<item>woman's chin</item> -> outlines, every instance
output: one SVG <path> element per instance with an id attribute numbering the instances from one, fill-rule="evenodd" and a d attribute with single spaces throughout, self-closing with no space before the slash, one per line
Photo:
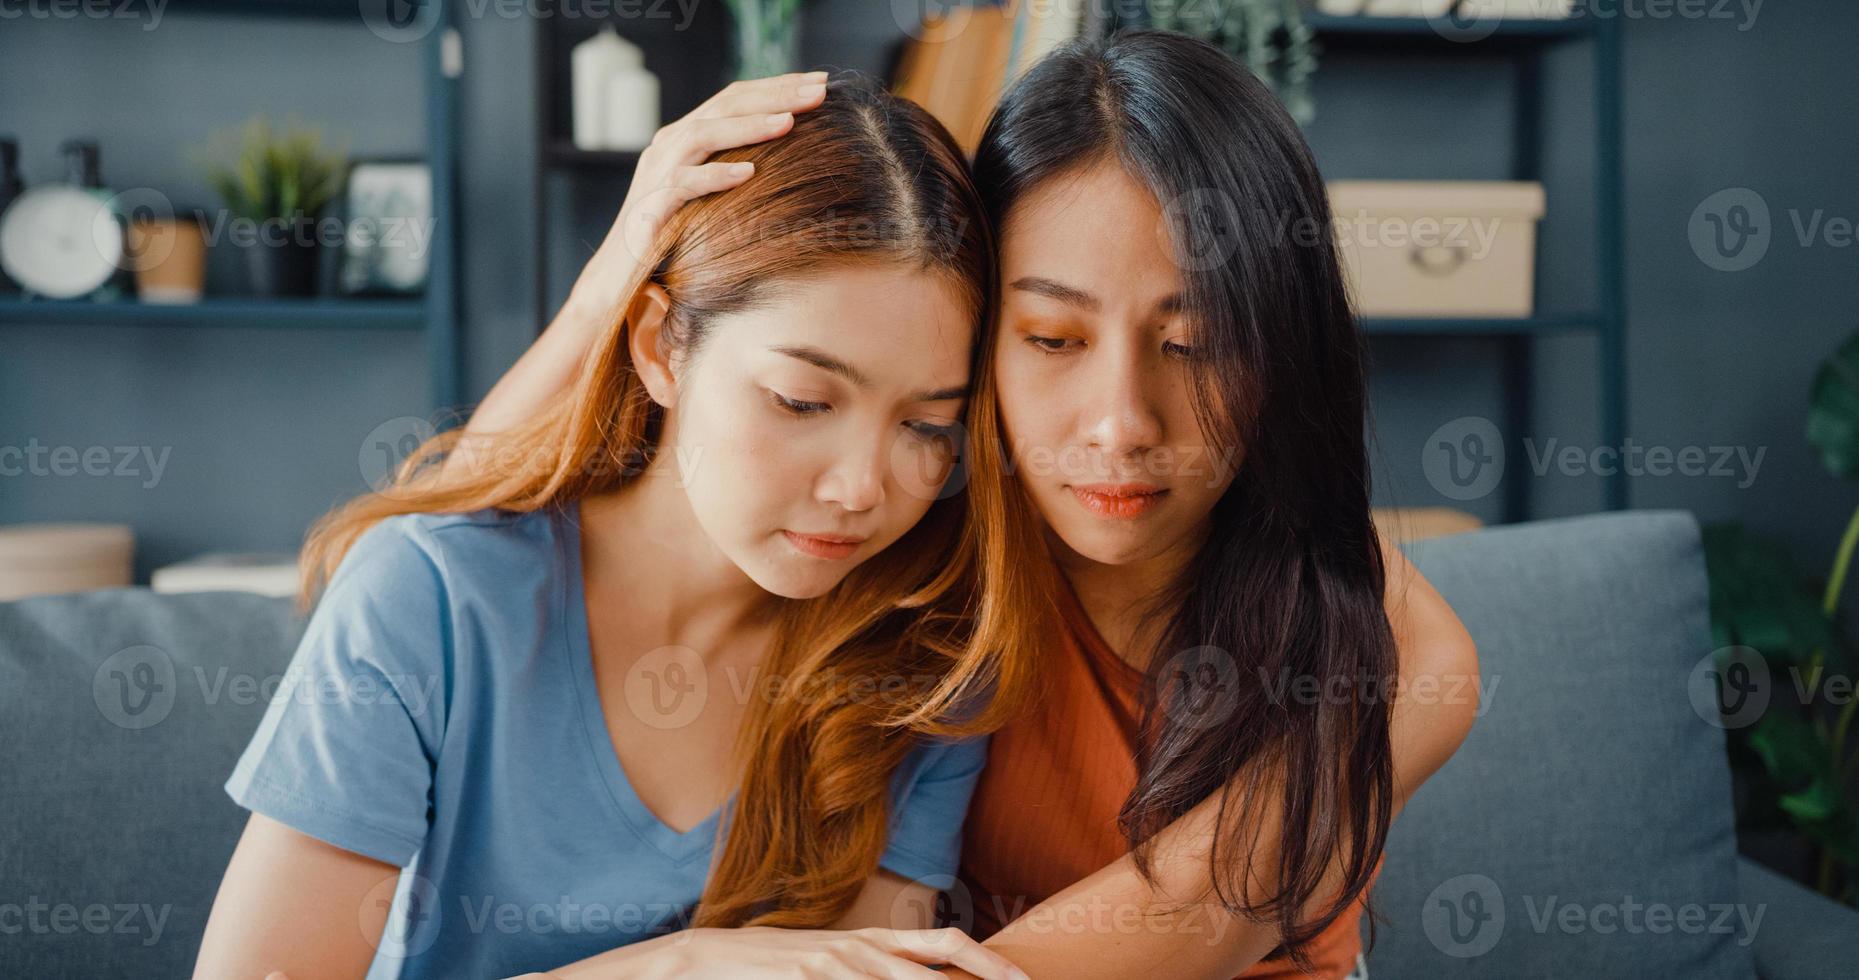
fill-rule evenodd
<path id="1" fill-rule="evenodd" d="M 769 593 L 783 598 L 797 600 L 814 599 L 826 594 L 844 578 L 847 569 L 837 570 L 794 568 L 791 561 L 763 562 L 755 568 L 744 567 L 745 572 L 757 586 Z"/>
<path id="2" fill-rule="evenodd" d="M 1132 565 L 1154 556 L 1158 551 L 1156 539 L 1148 533 L 1133 533 L 1133 529 L 1127 526 L 1107 526 L 1101 522 L 1086 526 L 1073 526 L 1062 529 L 1059 536 L 1064 545 L 1078 557 L 1095 564 L 1110 566 Z"/>

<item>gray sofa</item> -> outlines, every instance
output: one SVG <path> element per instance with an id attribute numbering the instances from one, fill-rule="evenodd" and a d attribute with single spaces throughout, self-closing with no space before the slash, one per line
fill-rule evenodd
<path id="1" fill-rule="evenodd" d="M 1633 512 L 1517 525 L 1411 544 L 1407 552 L 1460 613 L 1479 645 L 1485 684 L 1480 718 L 1458 756 L 1417 794 L 1395 827 L 1372 904 L 1379 921 L 1369 974 L 1397 980 L 1438 977 L 1855 977 L 1859 915 L 1736 857 L 1722 732 L 1693 706 L 1694 669 L 1709 652 L 1705 580 L 1696 523 L 1683 512 Z M 286 602 L 233 593 L 169 596 L 123 588 L 0 605 L 0 885 L 0 978 L 187 976 L 218 882 L 245 819 L 220 788 L 263 710 L 268 684 L 286 666 L 298 628 Z"/>

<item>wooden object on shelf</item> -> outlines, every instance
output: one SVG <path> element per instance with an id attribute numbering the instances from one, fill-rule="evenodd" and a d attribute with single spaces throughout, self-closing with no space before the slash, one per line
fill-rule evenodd
<path id="1" fill-rule="evenodd" d="M 131 585 L 134 533 L 128 525 L 95 523 L 29 523 L 0 526 L 0 602 L 26 597 Z"/>
<path id="2" fill-rule="evenodd" d="M 920 29 L 921 36 L 907 45 L 900 61 L 893 90 L 923 107 L 946 126 L 965 152 L 972 155 L 979 144 L 985 124 L 1001 92 L 1012 58 L 1014 35 L 1013 15 L 1002 7 L 955 7 L 938 17 L 926 18 Z"/>
<path id="3" fill-rule="evenodd" d="M 923 106 L 950 130 L 964 150 L 972 156 L 1001 94 L 1018 75 L 1048 53 L 1079 35 L 1085 18 L 1086 0 L 1048 0 L 1042 3 L 1018 3 L 985 7 L 953 7 L 939 15 L 926 16 L 905 46 L 895 72 L 893 91 Z"/>
<path id="4" fill-rule="evenodd" d="M 1381 535 L 1397 543 L 1405 543 L 1477 530 L 1484 526 L 1482 520 L 1470 513 L 1447 507 L 1388 507 L 1384 508 L 1372 508 L 1372 517 Z"/>
<path id="5" fill-rule="evenodd" d="M 128 229 L 129 256 L 135 271 L 136 296 L 139 302 L 157 304 L 196 304 L 203 298 L 206 263 L 206 244 L 204 231 L 197 217 L 137 218 Z"/>

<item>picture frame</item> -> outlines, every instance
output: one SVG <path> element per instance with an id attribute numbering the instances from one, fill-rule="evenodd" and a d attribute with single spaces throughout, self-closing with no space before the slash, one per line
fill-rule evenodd
<path id="1" fill-rule="evenodd" d="M 336 285 L 338 294 L 349 297 L 418 295 L 424 292 L 430 273 L 434 228 L 431 169 L 421 157 L 377 157 L 352 160 L 343 191 L 342 245 Z"/>

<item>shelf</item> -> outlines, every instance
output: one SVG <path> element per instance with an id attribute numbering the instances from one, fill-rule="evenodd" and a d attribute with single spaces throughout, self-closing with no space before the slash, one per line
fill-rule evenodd
<path id="1" fill-rule="evenodd" d="M 543 162 L 551 168 L 586 170 L 629 170 L 637 164 L 641 151 L 595 150 L 584 150 L 563 139 L 547 143 L 543 152 Z"/>
<path id="2" fill-rule="evenodd" d="M 226 15 L 271 18 L 289 18 L 364 21 L 366 17 L 383 17 L 393 10 L 395 23 L 406 23 L 410 18 L 400 15 L 401 2 L 411 7 L 425 7 L 438 0 L 404 0 L 390 5 L 353 0 L 168 0 L 166 12 L 193 15 Z"/>
<path id="3" fill-rule="evenodd" d="M 1520 318 L 1486 317 L 1366 317 L 1361 320 L 1363 329 L 1369 335 L 1500 335 L 1507 336 L 1575 333 L 1599 329 L 1600 318 L 1592 314 L 1552 314 Z"/>
<path id="4" fill-rule="evenodd" d="M 48 325 L 69 324 L 77 325 L 267 327 L 314 327 L 356 329 L 419 330 L 425 325 L 426 309 L 424 298 L 348 299 L 329 297 L 282 298 L 216 297 L 191 304 L 157 304 L 132 301 L 96 302 L 77 300 L 28 300 L 17 297 L 0 297 L 0 324 Z"/>

